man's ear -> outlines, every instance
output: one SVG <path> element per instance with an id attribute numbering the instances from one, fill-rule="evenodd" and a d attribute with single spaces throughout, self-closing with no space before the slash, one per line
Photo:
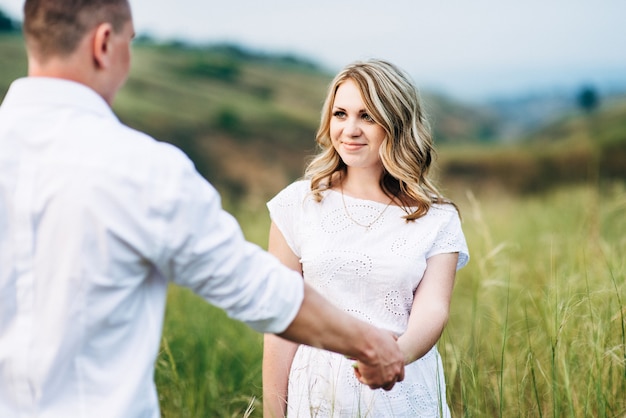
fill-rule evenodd
<path id="1" fill-rule="evenodd" d="M 111 62 L 110 54 L 111 52 L 111 38 L 113 33 L 113 29 L 111 23 L 100 23 L 95 30 L 93 40 L 93 44 L 92 48 L 94 61 L 95 65 L 100 69 L 104 69 L 109 67 Z"/>

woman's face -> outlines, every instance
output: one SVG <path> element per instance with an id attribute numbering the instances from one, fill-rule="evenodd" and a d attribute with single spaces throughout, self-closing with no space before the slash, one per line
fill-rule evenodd
<path id="1" fill-rule="evenodd" d="M 330 136 L 333 146 L 345 164 L 350 168 L 382 170 L 382 165 L 379 154 L 379 149 L 386 136 L 385 130 L 371 118 L 361 97 L 360 90 L 353 80 L 347 79 L 338 86 L 331 113 L 330 128 Z"/>

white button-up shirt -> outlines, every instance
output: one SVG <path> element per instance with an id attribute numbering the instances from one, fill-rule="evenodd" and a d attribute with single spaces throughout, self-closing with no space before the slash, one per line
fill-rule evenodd
<path id="1" fill-rule="evenodd" d="M 172 281 L 189 288 L 230 315 L 259 331 L 282 332 L 294 318 L 303 299 L 303 280 L 258 247 L 245 241 L 235 219 L 222 210 L 218 194 L 196 171 L 190 161 L 180 151 L 121 124 L 101 97 L 85 86 L 65 80 L 41 78 L 26 78 L 14 81 L 0 109 L 0 417 L 158 417 L 159 407 L 152 373 L 159 345 L 168 281 Z"/>

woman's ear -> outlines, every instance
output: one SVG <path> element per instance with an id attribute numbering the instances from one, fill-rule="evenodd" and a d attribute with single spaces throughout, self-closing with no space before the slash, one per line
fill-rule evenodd
<path id="1" fill-rule="evenodd" d="M 104 69 L 109 67 L 111 63 L 111 43 L 110 43 L 113 31 L 113 26 L 109 23 L 102 23 L 96 27 L 94 34 L 92 50 L 95 65 L 100 69 Z"/>

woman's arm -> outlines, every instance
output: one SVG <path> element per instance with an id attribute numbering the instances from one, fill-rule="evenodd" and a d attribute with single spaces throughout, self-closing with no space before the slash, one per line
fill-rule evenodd
<path id="1" fill-rule="evenodd" d="M 448 320 L 453 287 L 455 279 L 458 253 L 446 253 L 436 255 L 428 258 L 424 276 L 417 288 L 414 298 L 406 332 L 398 338 L 398 343 L 405 357 L 405 364 L 410 364 L 425 355 L 438 341 Z"/>
<path id="2" fill-rule="evenodd" d="M 283 418 L 286 414 L 288 378 L 293 358 L 298 347 L 298 345 L 272 334 L 265 334 L 264 339 L 263 364 L 263 416 L 266 418 Z"/>
<path id="3" fill-rule="evenodd" d="M 263 404 L 264 418 L 283 418 L 286 413 L 288 377 L 292 362 L 298 345 L 272 334 L 265 334 L 264 339 L 263 366 Z M 268 251 L 275 256 L 286 266 L 302 274 L 302 268 L 298 258 L 288 246 L 284 237 L 276 225 L 272 222 L 269 235 Z"/>

